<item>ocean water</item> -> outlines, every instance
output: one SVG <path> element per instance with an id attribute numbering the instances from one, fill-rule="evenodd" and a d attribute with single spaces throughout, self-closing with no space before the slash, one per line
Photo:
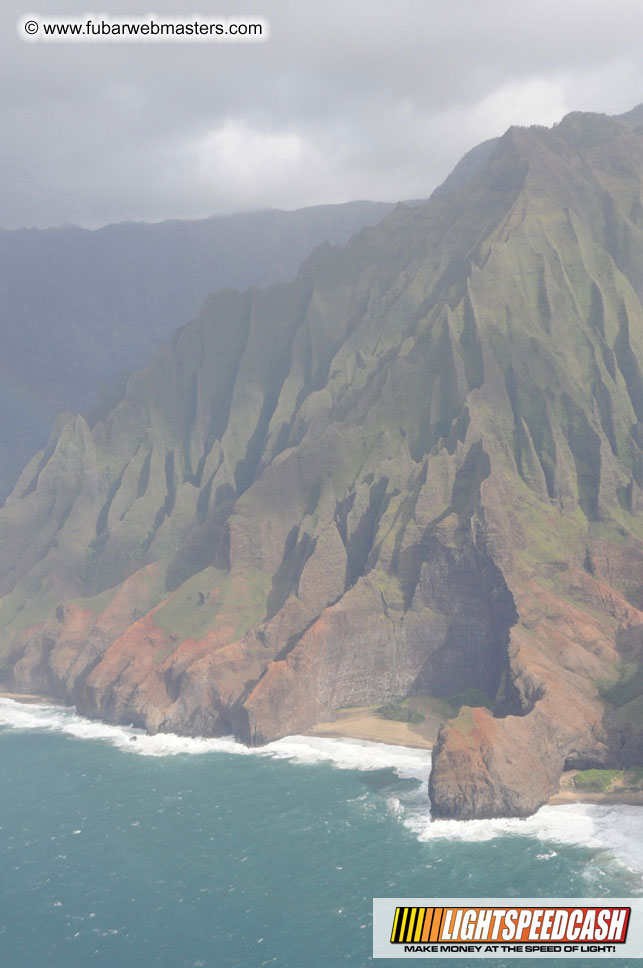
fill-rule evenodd
<path id="1" fill-rule="evenodd" d="M 356 741 L 293 737 L 252 752 L 230 740 L 201 740 L 162 735 L 149 738 L 139 731 L 92 722 L 57 706 L 30 706 L 0 699 L 0 963 L 7 968 L 196 968 L 329 968 L 372 964 L 371 908 L 373 896 L 473 897 L 500 896 L 639 896 L 643 894 L 643 809 L 578 805 L 544 808 L 527 821 L 430 822 L 427 793 L 430 753 Z M 628 966 L 642 963 L 620 958 L 589 963 Z M 432 959 L 430 964 L 464 966 L 467 962 Z M 397 966 L 399 959 L 373 963 Z M 539 965 L 572 964 L 540 960 Z M 505 962 L 488 959 L 497 968 Z"/>

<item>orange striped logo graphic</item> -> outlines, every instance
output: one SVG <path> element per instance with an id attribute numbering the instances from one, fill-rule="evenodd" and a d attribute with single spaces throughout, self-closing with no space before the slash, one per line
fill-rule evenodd
<path id="1" fill-rule="evenodd" d="M 397 907 L 394 920 L 391 938 L 391 943 L 429 943 L 441 941 L 440 935 L 445 909 L 441 908 L 411 907 Z"/>
<path id="2" fill-rule="evenodd" d="M 396 907 L 390 940 L 394 944 L 435 943 L 450 944 L 477 941 L 511 944 L 560 942 L 566 944 L 591 943 L 625 943 L 631 908 L 621 907 L 541 907 L 506 908 L 446 907 Z"/>

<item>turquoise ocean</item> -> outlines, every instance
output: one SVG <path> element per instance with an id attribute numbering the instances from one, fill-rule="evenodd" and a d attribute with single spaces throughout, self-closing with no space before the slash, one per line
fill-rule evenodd
<path id="1" fill-rule="evenodd" d="M 431 823 L 427 796 L 428 752 L 349 740 L 291 737 L 254 751 L 230 741 L 144 735 L 139 731 L 90 721 L 63 707 L 27 705 L 0 699 L 0 964 L 5 968 L 330 968 L 337 966 L 399 965 L 401 960 L 371 961 L 372 897 L 619 897 L 643 895 L 643 808 L 573 805 L 544 808 L 528 820 Z M 642 965 L 641 960 L 590 960 L 589 965 Z M 578 965 L 582 962 L 523 960 L 512 965 Z M 430 959 L 430 964 L 462 966 L 467 962 Z M 472 962 L 500 967 L 502 960 Z"/>

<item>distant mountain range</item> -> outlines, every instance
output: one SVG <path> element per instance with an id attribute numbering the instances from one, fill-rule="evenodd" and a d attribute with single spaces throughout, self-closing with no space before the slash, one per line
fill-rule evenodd
<path id="1" fill-rule="evenodd" d="M 168 221 L 157 224 L 123 223 L 92 231 L 72 227 L 59 229 L 0 231 L 0 324 L 3 342 L 0 357 L 0 501 L 8 493 L 25 463 L 47 442 L 55 416 L 61 411 L 102 411 L 118 399 L 119 379 L 148 362 L 162 343 L 195 316 L 209 293 L 227 287 L 242 289 L 293 279 L 302 260 L 321 242 L 343 243 L 364 226 L 376 223 L 393 207 L 385 203 L 354 202 L 343 205 L 318 206 L 291 212 L 267 211 L 216 217 L 197 221 Z"/>
<path id="2" fill-rule="evenodd" d="M 197 318 L 127 381 L 121 400 L 91 423 L 81 416 L 60 419 L 49 447 L 29 462 L 0 516 L 0 610 L 3 674 L 10 688 L 56 695 L 90 716 L 185 734 L 228 734 L 256 744 L 306 729 L 342 708 L 416 694 L 448 696 L 475 689 L 481 705 L 465 706 L 441 728 L 429 783 L 435 816 L 528 815 L 555 793 L 563 768 L 643 763 L 643 121 L 639 108 L 621 119 L 573 112 L 553 128 L 514 128 L 470 154 L 427 204 L 395 207 L 377 226 L 364 228 L 344 247 L 323 244 L 305 261 L 294 281 L 243 292 L 228 289 L 208 298 Z M 153 289 L 163 272 L 150 272 L 144 287 Z"/>

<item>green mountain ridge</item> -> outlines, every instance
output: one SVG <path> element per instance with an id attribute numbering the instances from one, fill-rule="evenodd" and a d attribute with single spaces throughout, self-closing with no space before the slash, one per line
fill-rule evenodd
<path id="1" fill-rule="evenodd" d="M 600 693 L 641 662 L 643 641 L 643 130 L 638 119 L 574 113 L 553 128 L 511 128 L 456 187 L 415 208 L 400 205 L 375 227 L 363 229 L 345 248 L 325 244 L 311 255 L 293 283 L 210 296 L 199 316 L 143 370 L 130 377 L 122 402 L 91 428 L 81 415 L 62 421 L 48 451 L 31 460 L 0 514 L 0 619 L 4 668 L 12 688 L 55 694 L 88 715 L 198 735 L 230 733 L 254 744 L 306 729 L 341 708 L 419 693 L 447 696 L 473 687 L 494 698 L 494 710 L 465 708 L 442 728 L 434 756 L 430 791 L 435 815 L 467 817 L 530 814 L 555 791 L 562 767 L 620 767 L 641 762 L 641 724 L 636 715 L 623 717 Z"/>
<path id="2" fill-rule="evenodd" d="M 93 419 L 106 412 L 118 401 L 124 376 L 146 364 L 176 329 L 194 316 L 209 293 L 229 285 L 239 288 L 293 279 L 304 256 L 323 241 L 344 242 L 365 225 L 375 223 L 393 207 L 389 204 L 360 201 L 339 205 L 317 206 L 290 212 L 270 210 L 188 221 L 172 220 L 160 223 L 120 223 L 92 231 L 74 227 L 44 229 L 0 230 L 0 314 L 4 346 L 0 366 L 0 500 L 7 496 L 25 463 L 47 443 L 54 416 L 61 411 L 84 411 Z"/>

